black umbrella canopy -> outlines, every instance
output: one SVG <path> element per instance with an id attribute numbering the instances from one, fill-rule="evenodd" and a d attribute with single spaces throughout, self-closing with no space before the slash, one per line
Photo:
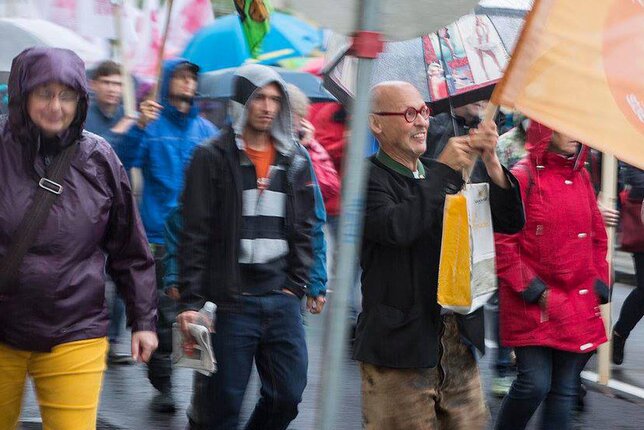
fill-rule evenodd
<path id="1" fill-rule="evenodd" d="M 302 90 L 312 103 L 321 102 L 336 101 L 335 97 L 324 88 L 321 80 L 315 76 L 307 72 L 293 71 L 277 67 L 273 67 L 281 76 L 285 82 L 295 85 Z M 236 68 L 228 68 L 201 74 L 199 79 L 198 94 L 200 98 L 221 99 L 229 99 L 232 95 L 232 84 L 233 78 Z"/>
<path id="2" fill-rule="evenodd" d="M 521 31 L 525 16 L 531 4 L 531 0 L 486 0 L 481 2 L 474 12 L 438 31 L 414 39 L 386 43 L 385 48 L 375 62 L 372 84 L 392 80 L 404 80 L 415 86 L 434 113 L 449 111 L 450 107 L 460 106 L 490 97 L 496 83 L 500 79 Z M 325 85 L 342 103 L 349 103 L 354 96 L 356 59 L 350 55 L 347 47 L 338 50 L 323 72 Z"/>

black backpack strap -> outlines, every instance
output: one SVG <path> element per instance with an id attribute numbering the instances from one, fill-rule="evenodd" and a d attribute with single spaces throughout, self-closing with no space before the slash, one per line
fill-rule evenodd
<path id="1" fill-rule="evenodd" d="M 46 176 L 39 180 L 37 189 L 32 202 L 25 213 L 21 222 L 15 232 L 6 254 L 0 261 L 0 295 L 15 291 L 18 287 L 16 280 L 22 262 L 29 249 L 33 244 L 41 227 L 46 219 L 55 200 L 64 190 L 62 185 L 64 178 L 69 170 L 72 160 L 80 144 L 74 143 L 59 153 L 47 170 Z"/>

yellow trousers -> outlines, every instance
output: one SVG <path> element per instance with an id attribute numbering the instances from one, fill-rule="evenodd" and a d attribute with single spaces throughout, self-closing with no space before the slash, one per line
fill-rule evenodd
<path id="1" fill-rule="evenodd" d="M 32 352 L 14 349 L 0 342 L 0 430 L 12 430 L 16 428 L 20 413 L 25 382 L 28 375 L 32 378 L 39 404 L 44 430 L 94 430 L 96 426 L 97 410 L 103 376 L 106 366 L 106 355 L 108 348 L 107 338 L 97 338 L 66 343 L 57 346 L 49 353 Z"/>

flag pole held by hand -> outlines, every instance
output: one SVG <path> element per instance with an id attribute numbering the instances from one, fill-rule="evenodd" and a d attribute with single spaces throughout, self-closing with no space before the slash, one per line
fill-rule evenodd
<path id="1" fill-rule="evenodd" d="M 483 117 L 483 121 L 494 121 L 499 109 L 498 105 L 489 101 L 485 109 Z M 463 169 L 463 177 L 466 183 L 469 182 L 473 171 L 476 165 L 476 161 L 467 169 Z M 478 155 L 477 158 L 478 160 Z"/>
<path id="2" fill-rule="evenodd" d="M 162 82 L 163 60 L 167 37 L 170 29 L 170 22 L 172 14 L 173 4 L 173 0 L 167 0 L 167 13 L 165 25 L 160 48 L 158 55 L 158 60 L 156 74 L 156 84 L 151 94 L 150 99 L 158 101 L 159 94 L 159 90 L 161 86 Z"/>

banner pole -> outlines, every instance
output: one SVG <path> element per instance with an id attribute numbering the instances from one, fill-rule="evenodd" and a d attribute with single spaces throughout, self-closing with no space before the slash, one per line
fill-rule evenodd
<path id="1" fill-rule="evenodd" d="M 153 100 L 157 100 L 159 95 L 161 85 L 163 64 L 163 60 L 165 49 L 167 37 L 170 29 L 170 22 L 172 14 L 173 4 L 173 0 L 167 0 L 167 13 L 164 30 L 158 57 L 157 68 L 155 73 L 156 79 L 156 84 L 153 90 L 150 98 Z"/>
<path id="2" fill-rule="evenodd" d="M 602 157 L 602 190 L 600 196 L 601 203 L 604 207 L 614 209 L 616 208 L 617 197 L 616 193 L 617 185 L 617 161 L 615 156 L 604 153 Z M 598 384 L 607 385 L 611 375 L 610 356 L 612 341 L 611 301 L 606 304 L 601 306 L 601 310 L 606 332 L 609 342 L 605 343 L 599 347 L 598 354 Z M 607 257 L 609 268 L 609 282 L 614 284 L 614 274 L 613 259 L 615 243 L 615 227 L 606 227 L 608 236 Z"/>
<path id="3" fill-rule="evenodd" d="M 123 28 L 122 21 L 123 13 L 122 0 L 111 0 L 116 37 L 115 42 L 116 57 L 120 63 L 120 70 L 122 81 L 122 94 L 124 113 L 126 117 L 132 118 L 136 117 L 137 113 L 136 101 L 133 82 L 129 70 L 125 53 Z"/>
<path id="4" fill-rule="evenodd" d="M 368 119 L 370 111 L 370 92 L 375 59 L 384 47 L 379 33 L 381 20 L 380 9 L 381 0 L 361 0 L 360 7 L 361 14 L 353 40 L 353 53 L 358 59 L 357 83 L 355 101 L 352 106 L 351 137 L 345 152 L 342 186 L 341 213 L 337 246 L 336 273 L 333 297 L 326 315 L 323 344 L 322 379 L 319 396 L 319 406 L 316 418 L 316 430 L 334 430 L 338 428 L 338 412 L 341 399 L 342 363 L 346 358 L 348 330 L 349 297 L 355 286 L 362 235 L 366 188 L 368 176 L 368 161 L 365 156 L 368 145 Z"/>

